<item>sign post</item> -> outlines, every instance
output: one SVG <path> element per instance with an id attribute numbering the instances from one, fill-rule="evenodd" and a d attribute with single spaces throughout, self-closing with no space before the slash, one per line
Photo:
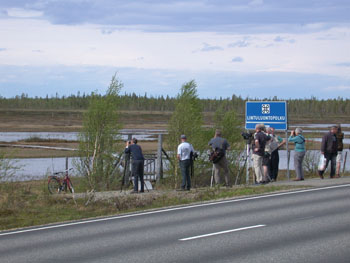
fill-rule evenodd
<path id="1" fill-rule="evenodd" d="M 267 127 L 273 127 L 275 130 L 284 131 L 287 133 L 288 129 L 287 101 L 247 101 L 246 104 L 245 129 L 250 130 L 255 130 L 256 124 L 263 124 Z M 287 160 L 287 174 L 289 180 L 289 160 Z M 247 169 L 247 176 L 246 180 L 248 185 L 249 179 L 249 174 Z M 288 141 L 287 143 L 287 156 L 288 154 Z M 248 164 L 247 167 L 248 170 Z"/>

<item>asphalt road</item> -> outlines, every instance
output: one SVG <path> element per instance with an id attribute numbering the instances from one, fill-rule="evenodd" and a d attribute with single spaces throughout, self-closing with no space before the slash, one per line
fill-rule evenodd
<path id="1" fill-rule="evenodd" d="M 66 224 L 19 230 L 12 232 L 0 232 L 0 262 L 143 262 L 294 262 L 343 262 L 350 262 L 350 184 L 319 189 L 315 189 L 234 200 L 154 211 L 143 213 Z"/>

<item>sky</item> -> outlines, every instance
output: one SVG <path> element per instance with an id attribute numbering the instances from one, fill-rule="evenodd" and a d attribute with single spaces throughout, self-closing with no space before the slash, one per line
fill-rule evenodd
<path id="1" fill-rule="evenodd" d="M 315 97 L 319 99 L 338 98 L 350 98 L 350 1 L 345 0 L 188 0 L 122 0 L 0 0 L 0 96 L 11 97 L 24 93 L 31 97 L 65 95 L 98 92 L 104 94 L 114 73 L 124 85 L 122 92 L 153 96 L 176 96 L 184 83 L 195 79 L 199 98 L 213 98 L 239 96 L 259 99 L 277 97 L 282 99 Z"/>

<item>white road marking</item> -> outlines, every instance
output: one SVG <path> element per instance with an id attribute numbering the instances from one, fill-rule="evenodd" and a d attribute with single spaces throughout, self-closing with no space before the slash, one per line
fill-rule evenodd
<path id="1" fill-rule="evenodd" d="M 257 228 L 265 227 L 267 225 L 254 225 L 256 226 L 252 226 L 240 228 L 229 230 L 218 232 L 212 233 L 201 235 L 191 237 L 180 239 L 178 240 L 181 241 L 185 241 L 197 239 L 213 236 L 218 235 L 234 232 L 236 232 L 246 230 Z"/>
<path id="2" fill-rule="evenodd" d="M 156 214 L 174 211 L 202 207 L 231 203 L 268 198 L 289 195 L 311 192 L 333 189 L 339 188 L 350 187 L 350 184 L 343 185 L 339 185 L 326 187 L 309 189 L 280 193 L 270 194 L 259 196 L 248 197 L 244 198 L 227 200 L 208 203 L 198 204 L 186 206 L 183 206 L 171 208 L 159 210 L 130 214 L 111 217 L 94 219 L 90 220 L 74 222 L 70 223 L 66 223 L 55 225 L 40 227 L 13 231 L 0 233 L 0 236 L 4 236 L 17 234 L 36 231 L 65 227 L 70 226 L 86 224 L 90 223 L 107 221 L 135 217 Z"/>

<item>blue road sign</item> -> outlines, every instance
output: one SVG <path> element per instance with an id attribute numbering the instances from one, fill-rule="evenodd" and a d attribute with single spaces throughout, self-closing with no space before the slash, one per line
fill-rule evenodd
<path id="1" fill-rule="evenodd" d="M 260 102 L 254 101 L 247 101 L 246 104 L 246 118 L 245 125 L 247 130 L 255 129 L 256 124 L 262 123 L 269 127 L 273 127 L 277 130 L 287 130 L 288 125 L 287 124 L 287 105 L 286 101 L 258 101 Z"/>

